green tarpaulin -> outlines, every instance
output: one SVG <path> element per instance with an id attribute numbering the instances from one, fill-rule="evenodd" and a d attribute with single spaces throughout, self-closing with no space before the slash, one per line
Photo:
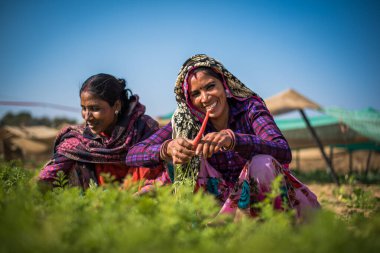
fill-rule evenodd
<path id="1" fill-rule="evenodd" d="M 276 119 L 275 117 L 275 121 L 277 125 L 280 129 L 282 131 L 294 130 L 306 128 L 306 124 L 304 120 L 301 118 L 281 119 Z M 336 118 L 326 115 L 319 115 L 321 116 L 308 117 L 308 118 L 310 122 L 313 127 L 317 127 L 326 126 L 334 124 L 339 124 L 339 122 Z"/>
<path id="2" fill-rule="evenodd" d="M 339 108 L 327 108 L 322 111 L 326 114 L 321 116 L 308 117 L 311 124 L 315 130 L 323 145 L 339 146 L 354 150 L 359 149 L 365 149 L 380 150 L 380 112 L 372 108 L 368 108 L 363 110 L 347 110 Z M 289 142 L 292 148 L 305 148 L 315 146 L 315 142 L 307 128 L 305 121 L 301 118 L 297 118 L 295 119 L 275 119 L 277 124 Z"/>
<path id="3" fill-rule="evenodd" d="M 361 110 L 346 110 L 338 108 L 329 108 L 324 110 L 325 113 L 343 122 L 351 128 L 366 137 L 379 143 L 380 143 L 380 112 L 372 108 L 369 108 Z"/>

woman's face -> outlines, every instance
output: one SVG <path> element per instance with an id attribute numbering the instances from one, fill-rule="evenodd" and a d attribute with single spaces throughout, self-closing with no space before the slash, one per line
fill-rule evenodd
<path id="1" fill-rule="evenodd" d="M 218 79 L 202 71 L 200 71 L 191 76 L 190 77 L 189 82 L 190 88 L 189 92 L 191 101 L 194 106 L 199 110 L 203 112 L 210 111 L 209 117 L 212 121 L 216 122 L 220 120 L 228 120 L 228 115 L 229 107 L 227 101 L 226 93 L 223 86 L 222 82 Z"/>
<path id="2" fill-rule="evenodd" d="M 108 102 L 99 98 L 92 93 L 84 91 L 80 94 L 82 112 L 82 116 L 92 133 L 97 134 L 103 133 L 109 134 L 112 132 L 112 128 L 117 120 L 117 116 L 115 113 L 116 110 L 120 111 L 120 101 L 118 101 L 111 107 Z"/>

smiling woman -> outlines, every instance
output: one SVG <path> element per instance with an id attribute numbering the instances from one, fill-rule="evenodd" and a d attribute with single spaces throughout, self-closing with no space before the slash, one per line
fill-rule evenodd
<path id="1" fill-rule="evenodd" d="M 71 185 L 87 188 L 91 179 L 100 185 L 104 183 L 103 173 L 108 173 L 120 182 L 128 175 L 132 175 L 132 180 L 144 180 L 145 184 L 140 190 L 140 194 L 149 189 L 154 183 L 163 184 L 170 182 L 167 174 L 161 164 L 147 167 L 127 166 L 125 162 L 127 152 L 132 145 L 145 139 L 158 130 L 158 123 L 145 113 L 145 106 L 138 102 L 139 97 L 126 88 L 125 79 L 118 79 L 108 74 L 97 74 L 87 79 L 83 84 L 80 90 L 80 96 L 83 118 L 86 124 L 67 127 L 61 130 L 56 139 L 53 157 L 41 171 L 39 177 L 41 182 L 52 182 L 56 177 L 58 171 L 63 171 L 68 176 Z"/>
<path id="2" fill-rule="evenodd" d="M 105 74 L 101 74 L 91 77 L 85 81 L 80 90 L 80 95 L 82 112 L 82 116 L 92 133 L 97 134 L 110 134 L 112 131 L 118 119 L 119 112 L 124 113 L 125 109 L 129 104 L 129 100 L 127 94 L 130 90 L 125 90 L 126 85 L 124 79 L 116 79 L 115 77 Z"/>
<path id="3" fill-rule="evenodd" d="M 202 189 L 214 195 L 219 201 L 221 205 L 220 213 L 228 213 L 239 217 L 244 214 L 255 216 L 260 214 L 257 204 L 262 201 L 271 190 L 272 181 L 280 174 L 283 179 L 280 185 L 280 195 L 275 197 L 273 205 L 275 209 L 282 210 L 287 207 L 296 210 L 299 217 L 303 217 L 309 210 L 320 207 L 316 197 L 305 185 L 301 183 L 292 175 L 287 166 L 291 160 L 291 151 L 287 142 L 275 123 L 263 100 L 231 74 L 221 63 L 206 55 L 195 55 L 186 61 L 181 69 L 175 85 L 175 93 L 178 107 L 173 116 L 172 122 L 160 129 L 150 137 L 131 148 L 127 156 L 127 163 L 131 166 L 151 166 L 159 163 L 163 160 L 175 163 L 175 180 L 184 180 L 190 176 L 195 182 L 195 191 Z M 197 145 L 192 141 L 199 131 L 201 124 L 207 126 L 201 128 L 201 133 L 204 129 L 204 135 Z"/>

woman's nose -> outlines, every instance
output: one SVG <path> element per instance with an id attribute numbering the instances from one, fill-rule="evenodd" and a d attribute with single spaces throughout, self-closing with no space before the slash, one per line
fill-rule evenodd
<path id="1" fill-rule="evenodd" d="M 201 95 L 201 102 L 206 102 L 208 98 L 208 96 L 207 92 L 202 92 Z"/>
<path id="2" fill-rule="evenodd" d="M 86 122 L 89 118 L 90 116 L 90 112 L 91 111 L 87 110 L 83 112 L 83 117 Z"/>

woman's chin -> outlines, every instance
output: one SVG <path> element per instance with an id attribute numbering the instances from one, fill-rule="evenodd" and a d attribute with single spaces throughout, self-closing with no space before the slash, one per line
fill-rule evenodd
<path id="1" fill-rule="evenodd" d="M 214 109 L 210 110 L 209 113 L 209 117 L 212 118 L 216 118 L 220 117 L 221 113 L 222 112 L 218 112 L 218 109 L 217 111 L 215 107 Z"/>

